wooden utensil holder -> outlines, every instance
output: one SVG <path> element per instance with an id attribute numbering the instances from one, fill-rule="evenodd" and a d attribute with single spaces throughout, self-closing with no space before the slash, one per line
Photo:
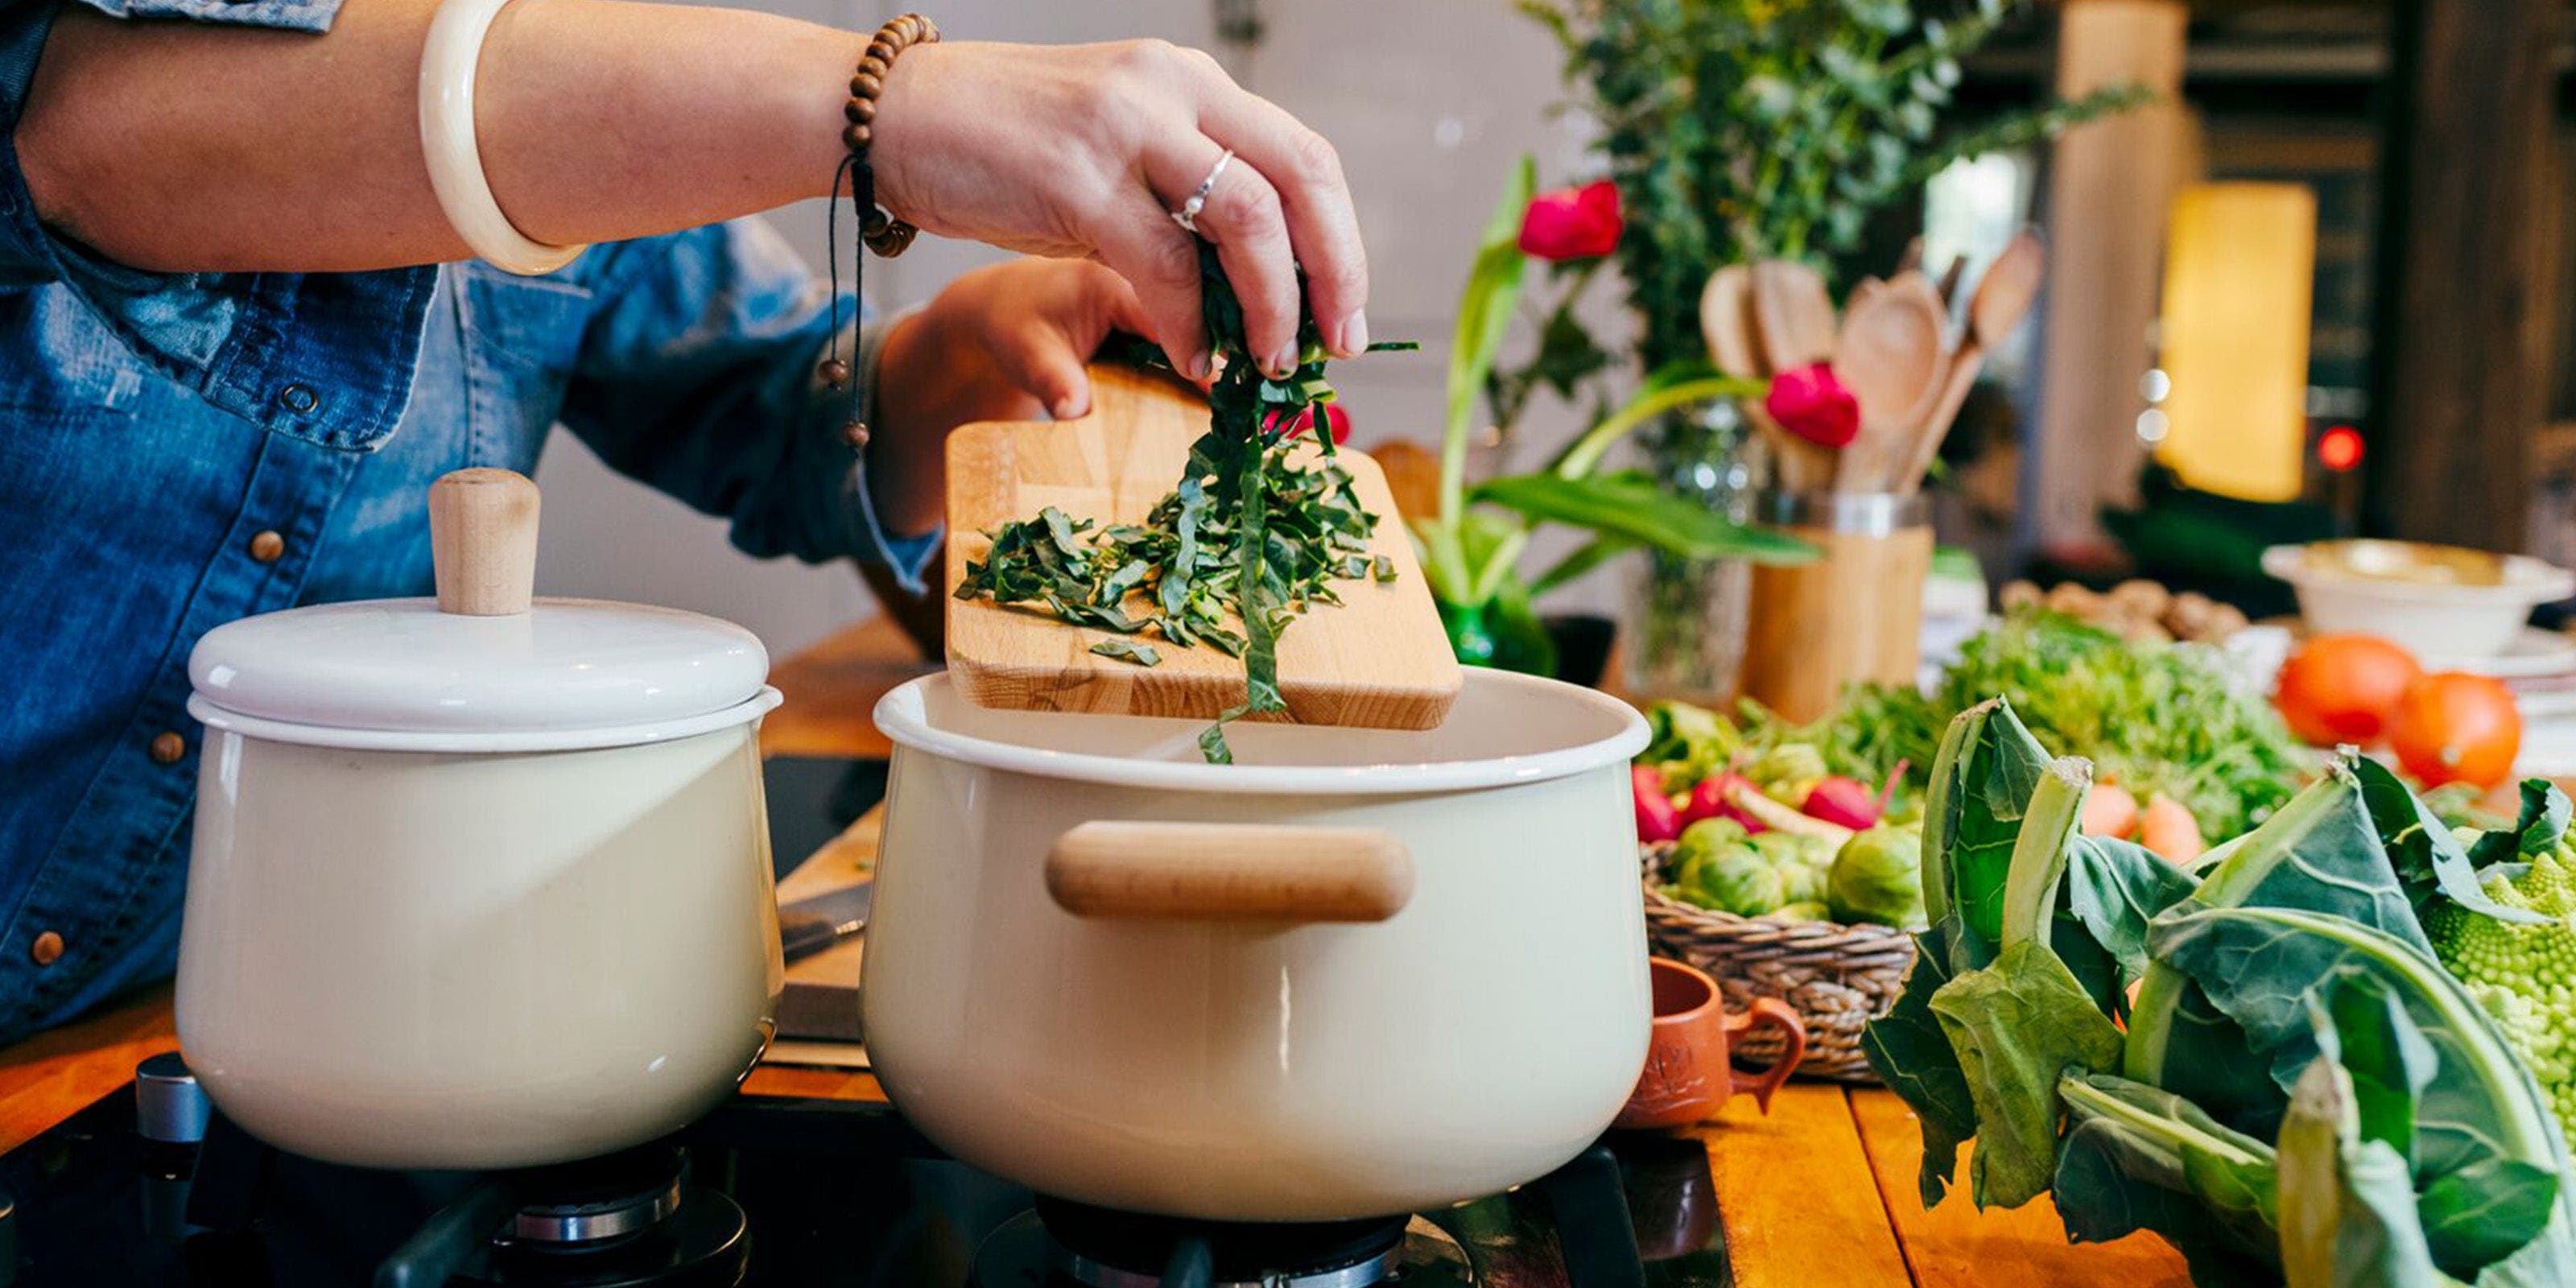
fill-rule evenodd
<path id="1" fill-rule="evenodd" d="M 1923 595 L 1934 546 L 1928 503 L 1919 495 L 1823 492 L 1778 494 L 1765 498 L 1764 517 L 1821 550 L 1821 557 L 1808 563 L 1754 566 L 1748 612 L 1748 637 L 1739 690 L 1795 722 L 1809 722 L 1830 712 L 1846 684 L 1863 681 L 1912 684 L 1917 674 Z"/>

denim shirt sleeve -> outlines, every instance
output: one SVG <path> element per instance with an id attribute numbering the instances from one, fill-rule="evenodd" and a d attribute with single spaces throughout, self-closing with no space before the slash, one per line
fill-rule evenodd
<path id="1" fill-rule="evenodd" d="M 760 220 L 747 219 L 592 249 L 598 298 L 566 396 L 562 420 L 612 467 L 705 512 L 729 519 L 733 544 L 758 557 L 792 555 L 811 563 L 851 556 L 888 565 L 906 590 L 920 591 L 923 570 L 940 548 L 942 533 L 889 534 L 872 504 L 863 460 L 840 437 L 852 409 L 849 392 L 828 390 L 815 372 L 833 335 L 831 297 L 779 235 Z M 882 324 L 841 332 L 864 390 L 873 384 Z M 844 296 L 844 315 L 858 315 Z"/>
<path id="2" fill-rule="evenodd" d="M 432 266 L 349 274 L 147 272 L 115 263 L 41 223 L 28 190 L 16 147 L 17 126 L 48 34 L 66 0 L 0 0 L 0 290 L 61 283 L 83 301 L 140 360 L 221 408 L 264 428 L 335 448 L 371 449 L 383 441 L 406 406 L 436 268 Z M 177 19 L 320 32 L 326 29 L 342 0 L 79 0 L 115 18 Z"/>

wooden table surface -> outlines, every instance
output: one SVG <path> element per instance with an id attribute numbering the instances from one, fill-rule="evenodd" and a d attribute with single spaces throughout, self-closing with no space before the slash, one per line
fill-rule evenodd
<path id="1" fill-rule="evenodd" d="M 2140 1234 L 2108 1245 L 2069 1246 L 2045 1198 L 2017 1211 L 1977 1213 L 1960 1192 L 1930 1213 L 1918 1204 L 1914 1179 L 1921 1148 L 1910 1110 L 1886 1091 L 1800 1082 L 1782 1089 L 1766 1117 L 1740 1097 L 1718 1119 L 1689 1133 L 1706 1145 L 1738 1288 L 1908 1288 L 2189 1288 L 2180 1258 L 2158 1240 Z M 0 1051 L 0 1150 L 13 1148 L 124 1083 L 143 1057 L 176 1047 L 168 987 L 162 985 L 72 1025 Z M 851 628 L 778 666 L 772 679 L 788 700 L 765 724 L 761 741 L 767 754 L 865 758 L 888 754 L 867 715 L 882 692 L 927 669 L 892 625 L 874 619 Z M 882 1099 L 873 1076 L 840 1070 L 763 1066 L 745 1084 L 748 1094 Z"/>

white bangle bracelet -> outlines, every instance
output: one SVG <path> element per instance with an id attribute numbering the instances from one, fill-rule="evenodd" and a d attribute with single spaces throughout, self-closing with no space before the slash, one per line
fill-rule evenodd
<path id="1" fill-rule="evenodd" d="M 438 203 L 455 232 L 479 257 L 508 272 L 521 275 L 546 274 L 574 260 L 585 246 L 550 246 L 527 237 L 509 221 L 490 188 L 480 157 L 475 128 L 474 99 L 477 67 L 485 37 L 496 15 L 512 0 L 443 0 L 429 28 L 419 69 L 418 109 L 424 157 Z"/>

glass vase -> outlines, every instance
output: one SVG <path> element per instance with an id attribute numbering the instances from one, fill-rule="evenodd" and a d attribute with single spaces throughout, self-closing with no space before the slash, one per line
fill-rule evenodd
<path id="1" fill-rule="evenodd" d="M 1751 582 L 1751 564 L 1741 558 L 1691 559 L 1649 549 L 1632 572 L 1618 634 L 1626 692 L 1635 700 L 1675 699 L 1716 707 L 1730 702 L 1735 694 L 1746 645 L 1746 612 Z M 1663 487 L 1742 523 L 1753 521 L 1758 484 L 1751 458 L 1749 427 L 1733 402 L 1717 401 L 1666 417 L 1657 427 L 1647 467 Z"/>

